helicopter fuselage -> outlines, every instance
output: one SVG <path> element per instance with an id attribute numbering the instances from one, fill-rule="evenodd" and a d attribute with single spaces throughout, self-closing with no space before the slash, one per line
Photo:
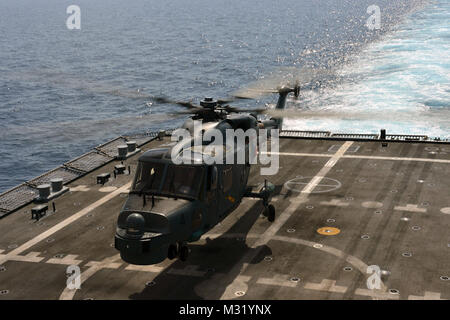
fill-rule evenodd
<path id="1" fill-rule="evenodd" d="M 245 195 L 262 198 L 269 222 L 275 220 L 275 209 L 269 202 L 274 188 L 266 183 L 259 193 L 250 192 L 247 187 L 251 164 L 253 142 L 258 139 L 243 137 L 240 147 L 235 148 L 235 137 L 219 142 L 214 139 L 204 142 L 199 146 L 194 143 L 215 130 L 225 137 L 228 130 L 244 132 L 250 129 L 257 133 L 262 128 L 280 128 L 281 119 L 258 121 L 255 115 L 251 114 L 228 115 L 225 107 L 216 108 L 218 102 L 206 97 L 201 104 L 204 109 L 197 110 L 197 115 L 187 120 L 181 128 L 194 137 L 175 142 L 172 147 L 149 150 L 139 158 L 138 166 L 130 194 L 119 215 L 115 238 L 115 248 L 119 250 L 123 260 L 129 263 L 141 265 L 156 264 L 168 258 L 172 259 L 179 256 L 181 260 L 186 260 L 189 251 L 185 243 L 196 241 L 236 209 Z M 216 158 L 210 153 L 206 155 L 204 145 L 214 145 L 219 147 L 221 160 L 233 159 L 232 164 L 226 161 L 205 161 L 209 158 Z M 283 89 L 280 93 L 276 109 L 285 108 L 286 96 L 295 89 Z M 184 157 L 186 149 L 192 162 L 180 164 L 174 160 L 174 155 Z M 195 120 L 200 120 L 203 126 L 202 130 L 195 132 Z M 233 160 L 243 156 L 244 161 L 237 162 Z"/>
<path id="2" fill-rule="evenodd" d="M 183 165 L 175 165 L 169 160 L 159 158 L 164 151 L 159 149 L 149 151 L 141 157 L 131 192 L 119 215 L 115 239 L 115 247 L 119 250 L 124 261 L 134 264 L 153 264 L 161 262 L 168 257 L 169 246 L 173 245 L 196 241 L 205 233 L 216 225 L 238 207 L 245 194 L 250 169 L 250 165 L 245 164 L 239 165 L 216 164 L 212 165 L 201 164 Z M 153 179 L 144 179 L 145 175 Z"/>

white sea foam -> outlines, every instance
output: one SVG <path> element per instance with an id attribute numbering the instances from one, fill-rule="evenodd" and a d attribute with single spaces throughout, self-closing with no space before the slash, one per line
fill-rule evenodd
<path id="1" fill-rule="evenodd" d="M 340 73 L 344 80 L 342 84 L 337 87 L 305 92 L 303 105 L 311 109 L 342 111 L 346 114 L 363 111 L 369 111 L 380 115 L 380 120 L 349 120 L 345 118 L 325 120 L 285 119 L 285 128 L 307 130 L 328 130 L 336 132 L 378 132 L 382 127 L 392 133 L 415 134 L 423 134 L 433 137 L 450 138 L 450 47 L 449 42 L 450 34 L 448 24 L 450 17 L 450 3 L 446 0 L 438 0 L 420 12 L 413 13 L 402 25 L 379 41 L 366 47 L 353 62 L 342 69 Z M 391 112 L 396 115 L 386 121 L 386 115 Z"/>

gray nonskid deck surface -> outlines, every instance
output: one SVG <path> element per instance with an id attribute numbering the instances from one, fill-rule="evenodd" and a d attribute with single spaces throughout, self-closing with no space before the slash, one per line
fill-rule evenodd
<path id="1" fill-rule="evenodd" d="M 116 160 L 69 184 L 70 191 L 55 200 L 57 211 L 36 222 L 31 220 L 31 204 L 0 220 L 0 299 L 306 299 L 450 299 L 450 245 L 450 146 L 441 144 L 396 142 L 383 148 L 380 142 L 317 140 L 282 138 L 280 149 L 280 170 L 277 175 L 265 177 L 277 186 L 278 195 L 272 200 L 278 216 L 273 224 L 262 215 L 263 205 L 255 199 L 244 199 L 238 209 L 196 243 L 189 244 L 192 251 L 187 263 L 176 260 L 150 266 L 134 266 L 121 261 L 117 252 L 112 246 L 117 215 L 126 198 L 132 175 L 118 175 L 103 186 L 96 184 L 95 176 L 106 171 L 112 173 Z M 74 264 L 81 266 L 81 290 L 67 290 L 66 267 Z M 367 286 L 367 266 L 378 265 L 382 271 L 381 290 L 369 290 Z M 259 167 L 253 166 L 249 184 L 258 185 L 266 178 L 259 175 Z M 169 137 L 162 141 L 153 141 L 142 147 L 143 151 L 169 142 Z M 138 154 L 123 163 L 134 171 Z M 318 233 L 318 229 L 335 231 Z"/>

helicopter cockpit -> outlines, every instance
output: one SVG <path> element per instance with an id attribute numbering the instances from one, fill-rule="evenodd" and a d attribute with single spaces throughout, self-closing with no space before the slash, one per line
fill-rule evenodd
<path id="1" fill-rule="evenodd" d="M 138 165 L 131 192 L 140 194 L 164 196 L 176 198 L 183 198 L 193 200 L 198 199 L 204 170 L 204 168 L 200 166 L 179 165 L 163 162 L 140 161 Z"/>

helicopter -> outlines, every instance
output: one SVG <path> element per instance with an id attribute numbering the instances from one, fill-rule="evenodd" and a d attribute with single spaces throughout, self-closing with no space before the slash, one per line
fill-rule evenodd
<path id="1" fill-rule="evenodd" d="M 215 100 L 209 97 L 202 100 L 199 106 L 189 102 L 174 101 L 164 97 L 154 98 L 155 102 L 176 104 L 189 109 L 179 113 L 193 114 L 181 127 L 194 133 L 193 138 L 183 140 L 176 151 L 174 145 L 149 150 L 140 156 L 134 179 L 128 197 L 119 214 L 115 236 L 115 247 L 120 253 L 121 259 L 130 264 L 143 265 L 157 264 L 165 260 L 178 258 L 182 261 L 186 261 L 189 255 L 188 243 L 198 241 L 202 235 L 209 231 L 234 211 L 245 197 L 260 198 L 264 207 L 264 214 L 271 223 L 275 220 L 275 207 L 270 203 L 276 186 L 266 180 L 261 188 L 256 193 L 247 185 L 251 166 L 248 140 L 243 149 L 227 148 L 232 141 L 222 141 L 220 146 L 224 150 L 221 156 L 225 157 L 231 152 L 233 157 L 237 157 L 240 152 L 246 153 L 245 162 L 241 164 L 227 164 L 223 162 L 206 161 L 211 154 L 205 154 L 205 146 L 211 143 L 204 142 L 196 149 L 194 141 L 198 136 L 207 134 L 208 130 L 217 130 L 223 133 L 227 130 L 269 129 L 280 129 L 282 125 L 282 117 L 273 117 L 267 120 L 257 120 L 257 113 L 263 113 L 265 109 L 240 109 L 226 105 L 230 100 Z M 281 110 L 285 108 L 287 97 L 292 92 L 297 99 L 299 95 L 299 85 L 278 87 L 276 91 L 279 95 L 275 109 Z M 187 164 L 174 161 L 173 154 L 179 157 L 190 157 L 191 163 Z M 193 129 L 195 121 L 201 121 L 204 130 L 195 133 Z M 235 95 L 239 99 L 247 99 L 252 97 Z"/>

